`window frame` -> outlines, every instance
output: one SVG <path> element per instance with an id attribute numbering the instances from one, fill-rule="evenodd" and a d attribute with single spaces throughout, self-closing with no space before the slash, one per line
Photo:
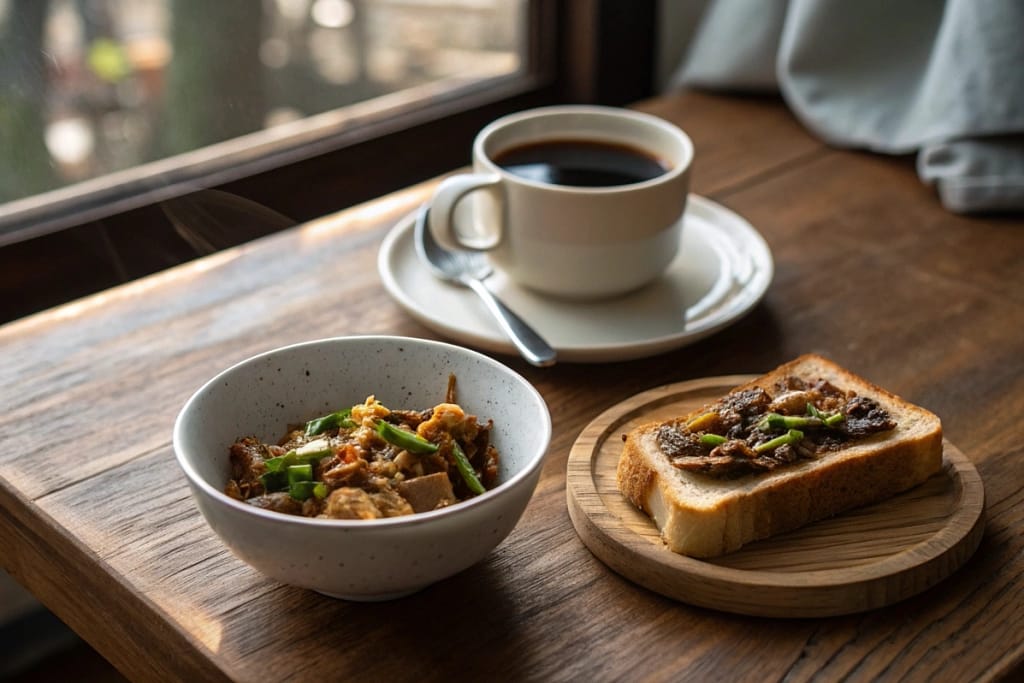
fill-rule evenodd
<path id="1" fill-rule="evenodd" d="M 0 323 L 12 320 L 146 275 L 299 223 L 338 211 L 462 167 L 469 163 L 471 142 L 477 131 L 494 118 L 512 111 L 545 104 L 588 103 L 622 106 L 653 95 L 659 0 L 531 0 L 527 17 L 531 41 L 524 75 L 475 93 L 467 92 L 451 98 L 440 97 L 423 107 L 343 134 L 273 168 L 239 170 L 232 178 L 203 178 L 177 198 L 202 210 L 204 197 L 225 198 L 240 205 L 243 211 L 216 217 L 227 229 L 213 241 L 195 238 L 173 224 L 170 198 L 156 195 L 97 206 L 80 206 L 64 220 L 41 227 L 25 226 L 14 238 L 0 236 Z M 259 220 L 251 220 L 248 211 L 260 211 Z"/>
<path id="2" fill-rule="evenodd" d="M 343 120 L 336 130 L 304 140 L 275 145 L 266 131 L 140 167 L 144 173 L 129 169 L 68 188 L 8 203 L 6 210 L 0 207 L 0 246 L 91 223 L 121 224 L 169 199 L 200 189 L 216 189 L 242 196 L 299 222 L 352 205 L 439 174 L 466 163 L 472 136 L 489 120 L 513 110 L 553 103 L 588 102 L 620 105 L 652 93 L 656 2 L 648 0 L 625 4 L 609 0 L 535 0 L 526 4 L 528 47 L 524 72 L 442 93 L 412 107 L 397 106 L 390 115 L 355 125 Z M 357 183 L 340 183 L 339 174 L 358 169 Z M 646 34 L 649 51 L 636 50 Z M 250 145 L 256 142 L 267 152 L 254 153 Z M 394 163 L 380 164 L 379 159 L 395 159 Z"/>

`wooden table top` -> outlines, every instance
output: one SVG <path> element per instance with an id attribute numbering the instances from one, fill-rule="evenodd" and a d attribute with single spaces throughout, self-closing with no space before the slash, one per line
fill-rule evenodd
<path id="1" fill-rule="evenodd" d="M 698 149 L 692 189 L 742 214 L 764 235 L 775 257 L 776 275 L 762 303 L 736 324 L 695 344 L 653 358 L 617 363 L 534 368 L 513 357 L 498 356 L 535 385 L 550 405 L 555 430 L 540 484 L 518 527 L 486 560 L 459 575 L 402 600 L 375 604 L 350 604 L 271 582 L 232 556 L 208 528 L 193 503 L 171 449 L 172 420 L 191 393 L 216 372 L 259 351 L 317 337 L 371 333 L 440 338 L 407 315 L 384 291 L 376 271 L 376 253 L 387 231 L 429 194 L 429 183 L 0 328 L 0 564 L 124 673 L 136 680 L 418 679 L 649 680 L 1011 679 L 1024 673 L 1024 430 L 1024 223 L 1019 217 L 967 218 L 948 213 L 916 176 L 911 161 L 830 149 L 808 134 L 778 101 L 682 93 L 638 105 L 685 127 Z M 605 567 L 580 540 L 567 513 L 565 488 L 567 455 L 581 430 L 605 409 L 641 391 L 692 378 L 760 372 L 807 351 L 819 352 L 942 416 L 946 436 L 974 462 L 986 486 L 986 523 L 981 547 L 960 571 L 917 597 L 867 613 L 815 619 L 757 619 L 688 606 L 635 585 Z"/>

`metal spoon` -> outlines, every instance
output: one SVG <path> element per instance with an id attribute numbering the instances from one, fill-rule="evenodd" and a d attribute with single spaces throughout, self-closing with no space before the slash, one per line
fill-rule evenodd
<path id="1" fill-rule="evenodd" d="M 446 250 L 434 240 L 427 223 L 429 208 L 425 204 L 418 212 L 415 228 L 415 242 L 418 255 L 436 277 L 468 287 L 478 294 L 525 360 L 536 366 L 545 367 L 555 364 L 557 354 L 544 339 L 527 323 L 497 298 L 482 281 L 493 272 L 484 255 L 478 252 Z"/>

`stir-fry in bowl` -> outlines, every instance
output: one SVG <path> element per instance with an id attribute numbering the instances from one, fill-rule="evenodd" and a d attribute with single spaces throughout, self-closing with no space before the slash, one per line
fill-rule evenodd
<path id="1" fill-rule="evenodd" d="M 287 514 L 334 519 L 374 519 L 407 515 L 439 509 L 482 494 L 498 484 L 499 453 L 489 439 L 493 422 L 482 423 L 456 403 L 456 375 L 450 375 L 443 402 L 427 410 L 390 409 L 372 395 L 363 402 L 292 426 L 276 444 L 265 443 L 255 436 L 240 437 L 230 448 L 232 475 L 224 490 L 229 496 L 263 508 Z"/>
<path id="2" fill-rule="evenodd" d="M 504 365 L 480 353 L 446 343 L 399 337 L 368 336 L 326 339 L 276 349 L 237 364 L 208 381 L 184 404 L 174 427 L 174 450 L 198 507 L 213 530 L 238 557 L 265 574 L 283 582 L 351 600 L 380 600 L 408 594 L 456 573 L 483 559 L 516 526 L 535 488 L 550 439 L 550 417 L 543 399 L 528 381 Z"/>

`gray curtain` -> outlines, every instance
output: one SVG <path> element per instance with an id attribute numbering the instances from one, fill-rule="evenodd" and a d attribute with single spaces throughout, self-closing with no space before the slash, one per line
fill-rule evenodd
<path id="1" fill-rule="evenodd" d="M 682 0 L 691 4 L 687 15 L 698 19 L 678 67 L 667 82 L 670 88 L 690 86 L 735 92 L 778 91 L 807 128 L 833 146 L 864 149 L 886 154 L 917 154 L 918 174 L 924 182 L 934 185 L 942 204 L 954 212 L 1024 211 L 1024 0 Z"/>

